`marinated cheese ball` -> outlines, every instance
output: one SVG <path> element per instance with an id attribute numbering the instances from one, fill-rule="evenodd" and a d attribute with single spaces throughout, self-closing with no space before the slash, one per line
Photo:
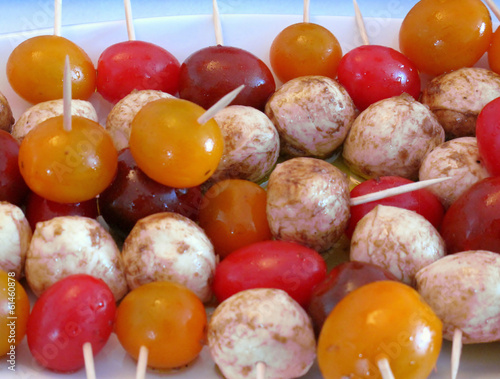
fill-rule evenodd
<path id="1" fill-rule="evenodd" d="M 425 155 L 434 148 L 444 142 L 445 134 L 443 129 L 434 115 L 428 108 L 409 95 L 405 93 L 399 96 L 385 99 L 371 105 L 360 114 L 354 122 L 344 143 L 343 152 L 344 161 L 352 171 L 366 178 L 393 175 L 399 176 L 416 181 L 421 163 Z"/>
<path id="2" fill-rule="evenodd" d="M 29 108 L 24 112 L 13 126 L 11 133 L 20 143 L 28 133 L 30 131 L 37 125 L 46 120 L 53 117 L 60 116 L 63 114 L 63 99 L 58 99 L 39 103 Z M 84 117 L 96 122 L 98 121 L 97 113 L 94 107 L 90 102 L 83 100 L 77 100 L 73 99 L 71 102 L 71 114 L 74 116 L 79 116 Z"/>
<path id="3" fill-rule="evenodd" d="M 284 291 L 277 289 L 251 289 L 239 292 L 222 302 L 216 309 L 209 323 L 208 330 L 208 345 L 212 357 L 226 378 L 237 379 L 257 378 L 257 363 L 264 363 L 266 367 L 266 378 L 293 378 L 300 377 L 306 374 L 314 362 L 316 354 L 316 347 L 315 338 L 311 322 L 305 310 Z"/>
<path id="4" fill-rule="evenodd" d="M 359 221 L 355 229 L 351 240 L 350 259 L 354 261 L 362 261 L 374 264 L 386 269 L 396 276 L 401 281 L 409 285 L 414 285 L 416 273 L 422 268 L 443 257 L 446 253 L 444 241 L 437 230 L 422 216 L 413 211 L 391 206 L 378 205 Z"/>
<path id="5" fill-rule="evenodd" d="M 175 98 L 168 93 L 157 90 L 134 90 L 118 102 L 111 110 L 106 119 L 106 128 L 112 139 L 118 152 L 119 151 L 129 146 L 129 142 L 131 130 L 131 123 L 135 116 L 143 106 L 153 101 L 165 98 Z"/>
<path id="6" fill-rule="evenodd" d="M 156 281 L 172 281 L 184 285 L 196 294 L 202 302 L 208 302 L 212 297 L 211 285 L 215 271 L 217 260 L 212 244 L 202 229 L 194 222 L 188 218 L 174 212 L 161 212 L 146 217 L 138 221 L 125 240 L 122 251 L 122 255 L 124 262 L 126 279 L 131 290 L 144 284 Z"/>
<path id="7" fill-rule="evenodd" d="M 219 165 L 210 179 L 211 182 L 227 179 L 242 179 L 254 182 L 260 182 L 270 172 L 277 162 L 280 150 L 279 137 L 277 130 L 269 118 L 262 112 L 251 106 L 233 105 L 225 108 L 217 113 L 214 118 L 221 130 L 224 141 L 224 150 Z"/>
<path id="8" fill-rule="evenodd" d="M 15 121 L 13 115 L 10 105 L 8 102 L 7 98 L 1 93 L 0 94 L 0 130 L 4 130 L 10 133 L 13 125 Z"/>
<path id="9" fill-rule="evenodd" d="M 280 137 L 281 151 L 284 155 L 295 156 L 308 156 L 320 158 L 328 158 L 342 144 L 356 116 L 356 108 L 351 98 L 345 89 L 335 80 L 321 76 L 303 76 L 288 81 L 271 96 L 266 105 L 265 112 L 275 125 Z"/>
<path id="10" fill-rule="evenodd" d="M 433 185 L 427 188 L 438 197 L 445 208 L 447 208 L 464 192 L 475 183 L 485 178 L 490 176 L 484 165 L 481 164 L 476 137 L 460 137 L 446 142 L 434 149 L 425 156 L 419 170 L 419 180 L 425 180 L 446 177 L 452 178 L 442 182 Z"/>
<path id="11" fill-rule="evenodd" d="M 471 67 L 459 69 L 439 76 L 430 81 L 422 93 L 421 102 L 429 107 L 432 112 L 436 115 L 445 132 L 448 139 L 466 136 L 475 136 L 476 120 L 482 108 L 492 100 L 500 96 L 500 76 L 492 71 L 483 68 Z"/>
<path id="12" fill-rule="evenodd" d="M 316 158 L 298 157 L 286 161 L 277 165 L 270 176 L 267 188 L 267 201 L 266 208 L 267 216 L 272 235 L 276 239 L 299 243 L 320 252 L 328 250 L 338 241 L 345 231 L 350 215 L 350 202 L 349 183 L 346 176 L 340 169 L 325 161 Z"/>
<path id="13" fill-rule="evenodd" d="M 112 237 L 97 220 L 81 216 L 60 216 L 47 221 L 37 223 L 26 257 L 25 273 L 28 284 L 36 296 L 40 296 L 46 289 L 59 280 L 74 274 L 87 274 L 102 279 L 109 287 L 118 302 L 128 291 L 123 268 L 123 264 L 119 249 Z"/>
<path id="14" fill-rule="evenodd" d="M 32 230 L 22 210 L 18 207 L 7 202 L 2 201 L 0 204 L 0 270 L 7 272 L 14 272 L 17 279 L 21 278 L 24 273 L 24 268 L 26 255 L 32 236 Z"/>

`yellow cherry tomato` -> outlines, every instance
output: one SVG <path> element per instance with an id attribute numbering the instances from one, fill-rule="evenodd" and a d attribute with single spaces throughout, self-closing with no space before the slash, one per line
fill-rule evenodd
<path id="1" fill-rule="evenodd" d="M 395 281 L 381 281 L 365 285 L 351 292 L 338 303 L 327 318 L 320 333 L 318 344 L 318 362 L 324 379 L 359 378 L 382 378 L 377 364 L 382 359 L 387 359 L 395 378 L 419 379 L 428 377 L 436 364 L 442 343 L 442 323 L 432 310 L 412 287 Z"/>
<path id="2" fill-rule="evenodd" d="M 88 55 L 78 46 L 71 41 L 63 37 L 52 35 L 45 35 L 28 39 L 16 47 L 9 57 L 6 68 L 8 81 L 17 94 L 31 103 L 36 103 L 63 98 L 63 77 L 65 61 L 65 57 L 69 56 L 71 70 L 72 90 L 72 98 L 86 100 L 95 92 L 96 84 L 96 70 Z"/>

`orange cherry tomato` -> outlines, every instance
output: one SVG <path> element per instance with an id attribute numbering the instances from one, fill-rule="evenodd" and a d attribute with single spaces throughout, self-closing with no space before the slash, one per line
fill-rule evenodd
<path id="1" fill-rule="evenodd" d="M 133 358 L 138 359 L 141 346 L 148 348 L 148 366 L 157 369 L 170 369 L 179 368 L 188 364 L 196 358 L 203 347 L 205 339 L 207 320 L 205 309 L 202 303 L 194 293 L 182 285 L 172 282 L 153 282 L 138 287 L 127 294 L 118 307 L 115 328 L 116 333 L 121 344 L 124 348 Z"/>
<path id="2" fill-rule="evenodd" d="M 437 75 L 464 67 L 471 67 L 479 60 L 489 47 L 492 35 L 492 27 L 491 18 L 488 10 L 481 0 L 421 0 L 411 9 L 402 22 L 399 35 L 399 44 L 401 52 L 407 56 L 418 68 L 422 72 L 432 75 Z"/>
<path id="3" fill-rule="evenodd" d="M 414 289 L 397 281 L 380 281 L 364 285 L 348 294 L 335 306 L 323 325 L 318 342 L 318 362 L 324 379 L 341 378 L 382 378 L 377 364 L 383 358 L 387 359 L 395 378 L 416 379 L 428 377 L 435 366 L 440 352 L 442 341 L 442 323 L 432 310 Z"/>
<path id="4" fill-rule="evenodd" d="M 490 46 L 488 52 L 488 61 L 490 69 L 500 75 L 500 27 L 498 27 L 493 35 Z"/>
<path id="5" fill-rule="evenodd" d="M 63 98 L 63 77 L 65 61 L 65 57 L 69 55 L 72 83 L 72 98 L 86 100 L 95 92 L 96 84 L 96 70 L 88 55 L 78 46 L 71 41 L 63 37 L 52 35 L 45 35 L 28 39 L 16 47 L 8 58 L 7 65 L 7 78 L 14 91 L 26 100 L 32 103 L 36 103 Z"/>
<path id="6" fill-rule="evenodd" d="M 61 203 L 76 203 L 92 199 L 106 189 L 113 179 L 117 168 L 117 159 L 118 155 L 111 138 L 103 127 L 91 120 L 77 116 L 72 116 L 72 128 L 70 132 L 63 129 L 63 116 L 47 119 L 29 132 L 20 145 L 19 156 L 19 165 L 21 174 L 31 190 L 40 196 L 49 200 Z"/>
<path id="7" fill-rule="evenodd" d="M 298 23 L 289 26 L 279 33 L 273 41 L 270 50 L 270 61 L 272 69 L 278 78 L 283 82 L 300 76 L 313 75 L 322 75 L 332 78 L 336 78 L 339 62 L 342 57 L 342 49 L 336 37 L 327 29 L 317 24 L 311 23 Z"/>
<path id="8" fill-rule="evenodd" d="M 234 179 L 227 179 L 213 185 L 204 195 L 199 215 L 199 222 L 214 246 L 216 252 L 222 259 L 238 248 L 257 242 L 271 239 L 272 237 L 267 219 L 266 210 L 267 193 L 264 189 L 255 183 L 246 180 Z"/>
<path id="9" fill-rule="evenodd" d="M 145 105 L 137 114 L 132 123 L 130 139 L 129 143 L 131 152 L 139 168 L 152 179 L 164 185 L 176 188 L 188 188 L 196 186 L 204 182 L 213 174 L 219 163 L 223 150 L 223 138 L 220 129 L 215 120 L 211 119 L 201 126 L 196 120 L 205 112 L 203 108 L 187 100 L 175 99 L 161 99 Z"/>
<path id="10" fill-rule="evenodd" d="M 13 274 L 0 270 L 0 357 L 6 355 L 10 359 L 9 354 L 13 354 L 15 363 L 15 346 L 19 344 L 23 339 L 25 335 L 30 311 L 30 303 L 26 292 L 22 286 L 15 278 Z"/>

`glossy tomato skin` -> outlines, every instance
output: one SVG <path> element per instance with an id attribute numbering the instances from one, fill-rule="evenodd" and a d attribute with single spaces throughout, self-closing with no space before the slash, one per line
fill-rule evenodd
<path id="1" fill-rule="evenodd" d="M 25 215 L 32 229 L 35 230 L 36 224 L 42 221 L 46 221 L 59 216 L 67 216 L 74 215 L 92 218 L 97 218 L 98 214 L 97 200 L 96 198 L 77 203 L 58 203 L 45 199 L 33 192 L 30 192 L 27 198 L 26 203 Z"/>
<path id="2" fill-rule="evenodd" d="M 191 101 L 206 109 L 212 106 L 221 98 L 242 84 L 246 86 L 231 104 L 251 106 L 263 111 L 269 96 L 274 92 L 276 87 L 273 75 L 270 70 L 264 62 L 249 52 L 235 47 L 217 45 L 201 49 L 190 55 L 181 65 L 180 74 L 179 97 Z"/>
<path id="3" fill-rule="evenodd" d="M 482 180 L 473 185 L 458 198 L 454 201 L 445 214 L 440 231 L 442 236 L 445 241 L 448 254 L 471 250 L 485 250 L 500 253 L 500 177 L 491 177 Z"/>
<path id="4" fill-rule="evenodd" d="M 135 89 L 140 90 L 148 89 L 161 91 L 176 95 L 178 91 L 180 63 L 172 54 L 160 46 L 147 42 L 134 40 L 117 43 L 104 50 L 99 57 L 97 69 L 97 91 L 107 100 L 113 103 L 117 102 Z"/>
<path id="5" fill-rule="evenodd" d="M 116 227 L 125 233 L 129 232 L 138 220 L 151 214 L 168 211 L 178 213 L 197 221 L 199 209 L 202 198 L 201 190 L 199 186 L 188 188 L 175 188 L 163 185 L 149 178 L 137 165 L 128 147 L 119 152 L 118 159 L 118 167 L 116 177 L 109 187 L 100 195 L 98 200 L 100 213 L 110 225 Z"/>
<path id="6" fill-rule="evenodd" d="M 415 211 L 424 217 L 438 230 L 444 217 L 444 207 L 436 196 L 427 189 L 424 189 L 414 191 L 359 205 L 351 206 L 351 215 L 348 226 L 346 230 L 346 235 L 351 238 L 355 228 L 360 219 L 377 205 L 390 205 Z M 361 183 L 351 190 L 351 198 L 410 183 L 413 182 L 408 179 L 396 176 L 385 176 L 375 179 L 371 179 Z"/>
<path id="7" fill-rule="evenodd" d="M 22 204 L 29 190 L 20 172 L 18 164 L 19 144 L 10 133 L 0 130 L 0 149 L 1 153 L 0 158 L 0 201 L 7 201 L 18 206 Z"/>
<path id="8" fill-rule="evenodd" d="M 320 254 L 310 248 L 291 242 L 274 240 L 255 243 L 239 249 L 231 253 L 217 266 L 214 278 L 213 289 L 217 299 L 220 303 L 235 293 L 248 289 L 257 288 L 275 288 L 284 290 L 295 300 L 304 307 L 308 306 L 313 288 L 326 277 L 326 264 Z"/>
<path id="9" fill-rule="evenodd" d="M 87 342 L 91 342 L 93 354 L 97 355 L 107 341 L 112 332 L 116 310 L 115 300 L 108 286 L 101 280 L 85 274 L 78 274 L 69 276 L 57 282 L 47 289 L 37 300 L 28 321 L 27 332 L 28 346 L 34 358 L 40 365 L 57 372 L 72 372 L 80 369 L 84 366 L 83 345 Z"/>
<path id="10" fill-rule="evenodd" d="M 500 176 L 500 98 L 496 98 L 487 104 L 481 111 L 476 122 L 476 134 L 479 153 L 483 163 L 490 175 L 495 176 Z"/>
<path id="11" fill-rule="evenodd" d="M 325 279 L 315 287 L 310 303 L 307 310 L 312 319 L 315 331 L 318 336 L 327 317 L 334 308 L 347 294 L 364 285 L 372 282 L 384 280 L 397 280 L 397 278 L 389 271 L 379 266 L 366 262 L 351 261 L 342 263 L 333 268 Z"/>
<path id="12" fill-rule="evenodd" d="M 415 65 L 405 56 L 393 48 L 377 45 L 364 45 L 356 48 L 345 54 L 339 62 L 338 73 L 338 80 L 346 89 L 353 100 L 357 108 L 361 111 L 365 109 L 371 104 L 383 99 L 407 93 L 417 100 L 420 94 L 421 84 L 419 73 Z"/>

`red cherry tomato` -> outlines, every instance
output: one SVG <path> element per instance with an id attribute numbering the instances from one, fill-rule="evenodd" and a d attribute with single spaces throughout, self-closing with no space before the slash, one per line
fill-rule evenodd
<path id="1" fill-rule="evenodd" d="M 414 191 L 359 205 L 351 206 L 351 215 L 348 226 L 346 230 L 346 234 L 350 239 L 359 220 L 377 205 L 386 205 L 399 207 L 415 211 L 424 217 L 438 230 L 444 216 L 444 207 L 436 196 L 427 189 L 423 189 Z M 408 179 L 395 176 L 386 176 L 375 179 L 371 179 L 361 183 L 351 190 L 351 198 L 399 186 L 413 182 Z"/>
<path id="2" fill-rule="evenodd" d="M 295 243 L 275 240 L 271 241 L 258 242 L 234 251 L 229 255 L 217 266 L 214 279 L 213 289 L 218 301 L 221 302 L 236 293 L 247 289 L 258 288 L 277 288 L 285 291 L 295 300 L 304 307 L 308 306 L 313 288 L 326 277 L 326 264 L 320 254 L 309 248 Z"/>
<path id="3" fill-rule="evenodd" d="M 383 99 L 407 93 L 418 100 L 420 94 L 421 82 L 417 68 L 408 58 L 396 50 L 389 47 L 377 45 L 367 45 L 358 47 L 345 54 L 339 62 L 338 73 L 338 80 L 346 89 L 357 107 L 361 111 L 365 109 L 371 104 Z"/>
<path id="4" fill-rule="evenodd" d="M 7 201 L 18 206 L 22 204 L 29 190 L 20 172 L 18 163 L 19 145 L 18 141 L 8 132 L 0 130 L 0 149 L 1 153 L 0 158 L 0 201 Z"/>
<path id="5" fill-rule="evenodd" d="M 142 41 L 127 41 L 110 46 L 104 50 L 98 60 L 97 73 L 97 91 L 108 101 L 115 103 L 127 95 L 133 90 L 142 90 L 146 89 L 159 90 L 175 95 L 178 91 L 180 63 L 170 52 L 157 45 Z"/>
<path id="6" fill-rule="evenodd" d="M 500 177 L 492 177 L 481 180 L 472 186 L 457 199 L 452 204 L 445 214 L 440 231 L 446 245 L 448 254 L 470 250 L 485 250 L 500 253 Z"/>
<path id="7" fill-rule="evenodd" d="M 275 83 L 273 75 L 264 62 L 249 52 L 238 48 L 218 45 L 208 47 L 195 52 L 186 59 L 181 66 L 179 96 L 183 99 L 189 100 L 207 109 L 217 102 L 222 97 L 242 84 L 246 86 L 231 104 L 251 106 L 263 111 L 268 98 L 275 90 Z"/>
<path id="8" fill-rule="evenodd" d="M 28 321 L 27 332 L 28 346 L 35 360 L 41 365 L 51 370 L 59 372 L 70 372 L 78 370 L 84 366 L 83 345 L 87 342 L 91 343 L 93 354 L 96 355 L 106 343 L 113 329 L 116 307 L 113 295 L 108 286 L 101 280 L 85 274 L 78 274 L 69 276 L 55 283 L 44 292 L 36 302 Z"/>
<path id="9" fill-rule="evenodd" d="M 479 153 L 483 163 L 491 176 L 500 176 L 500 98 L 496 98 L 486 105 L 481 111 L 476 122 L 476 134 Z"/>

